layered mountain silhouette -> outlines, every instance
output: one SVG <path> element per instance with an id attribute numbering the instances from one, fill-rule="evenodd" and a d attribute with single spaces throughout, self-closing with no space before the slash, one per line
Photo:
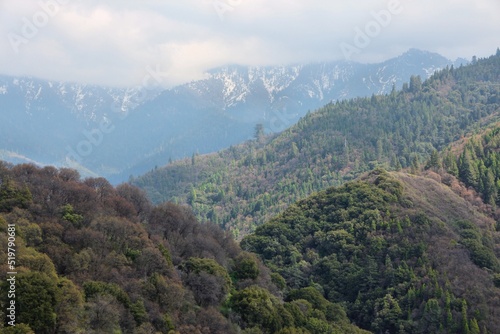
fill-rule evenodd
<path id="1" fill-rule="evenodd" d="M 125 181 L 131 174 L 137 175 L 169 161 L 199 153 L 212 152 L 252 138 L 256 124 L 263 124 L 266 133 L 279 132 L 291 126 L 309 111 L 331 102 L 356 97 L 389 93 L 394 85 L 397 89 L 413 75 L 418 75 L 425 79 L 439 69 L 467 62 L 461 59 L 454 62 L 434 53 L 412 49 L 402 55 L 378 64 L 362 64 L 344 61 L 290 66 L 262 67 L 227 66 L 209 71 L 204 79 L 165 90 L 154 87 L 139 87 L 128 89 L 117 89 L 88 85 L 52 82 L 31 78 L 0 77 L 0 158 L 12 162 L 32 162 L 43 165 L 67 166 L 77 168 L 83 175 L 108 177 L 113 182 Z"/>

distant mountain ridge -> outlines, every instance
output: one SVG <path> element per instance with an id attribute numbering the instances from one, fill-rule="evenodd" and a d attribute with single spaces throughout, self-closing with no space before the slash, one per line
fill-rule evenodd
<path id="1" fill-rule="evenodd" d="M 92 85 L 46 81 L 33 78 L 14 78 L 0 75 L 0 96 L 1 120 L 0 125 L 1 135 L 0 156 L 14 162 L 30 162 L 37 161 L 43 164 L 63 165 L 64 147 L 71 143 L 71 139 L 80 134 L 83 130 L 101 122 L 117 116 L 118 112 L 124 112 L 136 108 L 138 104 L 134 98 L 138 93 L 138 89 L 124 89 L 108 88 Z"/>
<path id="2" fill-rule="evenodd" d="M 0 158 L 12 162 L 35 161 L 39 163 L 78 168 L 84 175 L 105 176 L 114 182 L 124 181 L 131 174 L 140 174 L 168 161 L 199 153 L 213 152 L 251 138 L 256 124 L 262 122 L 267 132 L 279 132 L 289 127 L 308 112 L 329 102 L 361 96 L 389 93 L 394 85 L 399 88 L 414 74 L 425 78 L 440 68 L 467 62 L 461 59 L 454 62 L 434 53 L 412 49 L 401 56 L 378 64 L 361 64 L 344 61 L 303 65 L 264 67 L 226 66 L 209 71 L 206 78 L 166 90 L 117 89 L 88 85 L 52 82 L 30 78 L 16 78 L 0 76 Z M 103 122 L 112 130 L 107 133 L 97 134 Z"/>
<path id="3" fill-rule="evenodd" d="M 417 77 L 412 77 L 409 84 L 386 95 L 379 95 L 330 103 L 302 118 L 298 123 L 277 135 L 267 137 L 261 136 L 252 141 L 214 153 L 177 161 L 164 167 L 153 170 L 133 180 L 134 184 L 145 190 L 154 202 L 159 203 L 166 201 L 189 204 L 201 220 L 215 221 L 240 236 L 247 234 L 292 203 L 313 193 L 345 182 L 378 166 L 391 169 L 414 168 L 427 161 L 433 152 L 442 150 L 472 131 L 500 121 L 500 50 L 496 55 L 459 68 L 450 68 L 437 72 L 429 79 L 423 82 Z"/>
<path id="4" fill-rule="evenodd" d="M 384 94 L 389 93 L 394 85 L 399 89 L 413 75 L 420 76 L 424 79 L 429 77 L 437 70 L 450 66 L 458 66 L 469 63 L 464 59 L 459 59 L 453 62 L 437 54 L 414 49 L 412 49 L 398 57 L 376 64 L 362 64 L 346 61 L 342 61 L 288 66 L 260 67 L 226 66 L 210 71 L 207 79 L 181 86 L 179 90 L 185 90 L 197 93 L 206 98 L 223 110 L 245 110 L 246 104 L 258 106 L 259 101 L 265 109 L 259 113 L 254 113 L 250 116 L 255 121 L 260 121 L 267 124 L 269 131 L 276 132 L 286 129 L 290 124 L 284 124 L 280 127 L 272 123 L 273 117 L 278 116 L 280 112 L 290 118 L 290 122 L 294 122 L 306 113 L 308 109 L 315 109 L 329 102 L 374 94 Z"/>

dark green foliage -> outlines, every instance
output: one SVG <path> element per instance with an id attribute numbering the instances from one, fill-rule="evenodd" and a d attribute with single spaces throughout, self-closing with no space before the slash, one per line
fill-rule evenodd
<path id="1" fill-rule="evenodd" d="M 82 320 L 84 304 L 84 299 L 80 290 L 72 281 L 66 278 L 60 278 L 58 284 L 58 292 L 56 309 L 57 317 L 57 331 L 63 333 L 76 333 L 80 327 Z"/>
<path id="2" fill-rule="evenodd" d="M 412 93 L 417 93 L 421 91 L 422 87 L 422 82 L 420 76 L 411 76 L 410 78 L 410 82 L 409 91 Z"/>
<path id="3" fill-rule="evenodd" d="M 258 327 L 253 327 L 251 328 L 243 329 L 242 334 L 263 334 L 263 331 Z"/>
<path id="4" fill-rule="evenodd" d="M 83 220 L 83 216 L 78 214 L 74 212 L 74 208 L 71 204 L 67 204 L 61 208 L 61 212 L 62 218 L 63 219 L 72 223 L 76 225 L 77 227 Z"/>
<path id="5" fill-rule="evenodd" d="M 304 288 L 290 291 L 287 298 L 291 301 L 301 299 L 308 301 L 314 308 L 325 312 L 330 304 L 323 296 L 319 291 L 312 287 Z"/>
<path id="6" fill-rule="evenodd" d="M 242 252 L 238 257 L 236 257 L 234 265 L 232 270 L 235 278 L 240 279 L 256 279 L 259 274 L 258 261 L 255 255 L 246 252 Z"/>
<path id="7" fill-rule="evenodd" d="M 285 280 L 280 274 L 276 273 L 271 273 L 271 278 L 273 283 L 281 290 L 282 290 L 286 288 L 286 282 Z M 500 284 L 500 277 L 499 279 L 499 286 Z"/>
<path id="8" fill-rule="evenodd" d="M 468 221 L 459 221 L 457 224 L 459 229 L 460 241 L 467 249 L 469 251 L 471 260 L 478 266 L 482 268 L 484 267 L 497 272 L 500 272 L 500 264 L 491 246 L 487 246 L 492 243 L 488 235 L 483 235 L 479 227 Z"/>
<path id="9" fill-rule="evenodd" d="M 0 179 L 0 212 L 10 212 L 14 207 L 27 208 L 29 204 L 32 200 L 32 196 L 28 188 L 26 187 L 23 188 L 18 186 L 16 183 L 8 179 L 4 180 Z"/>
<path id="10" fill-rule="evenodd" d="M 469 326 L 470 332 L 470 334 L 480 334 L 481 332 L 479 328 L 479 326 L 477 321 L 474 317 L 470 322 Z"/>
<path id="11" fill-rule="evenodd" d="M 231 286 L 231 280 L 225 268 L 218 264 L 215 260 L 206 258 L 190 258 L 185 262 L 183 263 L 182 267 L 185 272 L 189 274 L 200 274 L 201 272 L 205 272 L 209 274 L 221 277 L 224 281 L 225 289 L 229 290 Z"/>
<path id="12" fill-rule="evenodd" d="M 496 321 L 486 315 L 486 308 L 494 309 L 491 286 L 490 273 L 482 272 L 482 288 L 467 273 L 477 267 L 468 260 L 462 244 L 469 250 L 472 261 L 480 267 L 496 270 L 498 261 L 491 247 L 492 241 L 487 237 L 488 232 L 469 222 L 449 221 L 448 225 L 431 215 L 446 208 L 426 208 L 427 214 L 414 207 L 406 208 L 403 204 L 409 201 L 408 194 L 415 191 L 394 175 L 381 170 L 377 170 L 356 181 L 318 193 L 289 207 L 285 212 L 256 229 L 255 233 L 244 238 L 241 243 L 244 249 L 258 253 L 268 266 L 285 278 L 289 292 L 285 297 L 291 304 L 287 308 L 297 321 L 296 327 L 302 326 L 303 318 L 297 316 L 297 309 L 304 310 L 307 323 L 304 327 L 312 333 L 336 333 L 328 322 L 342 323 L 346 312 L 337 303 L 345 305 L 348 317 L 362 327 L 378 333 L 456 333 L 456 324 L 473 322 L 474 315 L 481 314 L 476 320 L 497 329 Z M 456 275 L 454 266 L 442 265 L 452 259 L 465 268 L 467 277 L 460 276 L 460 280 L 477 290 L 466 295 L 475 311 L 464 315 L 462 301 L 457 295 L 463 294 L 461 284 L 452 284 L 446 279 Z M 414 183 L 424 186 L 423 180 Z M 411 181 L 416 178 L 405 175 Z M 441 196 L 449 192 L 443 189 Z M 455 244 L 456 250 L 449 249 Z"/>
<path id="13" fill-rule="evenodd" d="M 466 245 L 471 252 L 471 258 L 475 264 L 479 266 L 479 267 L 483 267 L 491 269 L 498 270 L 498 261 L 493 252 L 488 248 L 482 245 L 473 242 Z"/>
<path id="14" fill-rule="evenodd" d="M 161 253 L 165 259 L 168 265 L 171 266 L 172 266 L 172 260 L 170 252 L 166 247 L 161 244 L 158 247 Z"/>
<path id="15" fill-rule="evenodd" d="M 108 294 L 116 298 L 118 302 L 119 302 L 129 309 L 131 306 L 131 302 L 128 296 L 117 284 L 101 282 L 89 281 L 84 283 L 83 287 L 86 299 L 88 300 L 92 298 L 97 295 Z"/>
<path id="16" fill-rule="evenodd" d="M 449 150 L 445 155 L 443 159 L 443 167 L 445 168 L 446 172 L 456 177 L 458 176 L 459 172 L 456 158 L 455 157 Z"/>
<path id="17" fill-rule="evenodd" d="M 306 329 L 298 329 L 294 327 L 287 327 L 276 333 L 279 334 L 312 334 Z"/>
<path id="18" fill-rule="evenodd" d="M 500 288 L 500 274 L 495 274 L 494 277 L 494 283 L 495 287 Z"/>
<path id="19" fill-rule="evenodd" d="M 311 287 L 293 291 L 288 297 L 289 302 L 282 304 L 273 296 L 267 291 L 255 286 L 251 286 L 233 295 L 230 301 L 232 308 L 242 316 L 243 327 L 251 328 L 256 326 L 264 329 L 264 333 L 307 333 L 314 334 L 357 333 L 364 334 L 365 332 L 350 324 L 350 322 L 341 306 L 332 303 L 326 300 L 318 291 Z M 303 296 L 305 299 L 298 298 Z"/>
<path id="20" fill-rule="evenodd" d="M 231 304 L 233 309 L 242 316 L 242 319 L 246 327 L 260 326 L 258 327 L 268 328 L 270 333 L 273 333 L 283 328 L 285 317 L 292 318 L 279 302 L 276 297 L 272 296 L 269 292 L 261 288 L 253 286 L 231 295 Z"/>
<path id="21" fill-rule="evenodd" d="M 211 259 L 199 258 L 189 258 L 182 266 L 182 268 L 187 274 L 184 280 L 187 286 L 189 286 L 193 292 L 196 301 L 199 305 L 204 306 L 219 305 L 225 298 L 231 287 L 231 280 L 225 268 L 220 265 L 215 261 Z"/>
<path id="22" fill-rule="evenodd" d="M 16 305 L 18 305 L 16 316 L 16 322 L 28 324 L 36 333 L 53 333 L 56 326 L 56 317 L 57 287 L 56 282 L 45 274 L 37 272 L 30 272 L 17 275 L 16 280 Z"/>
<path id="23" fill-rule="evenodd" d="M 22 324 L 17 323 L 16 326 L 10 326 L 5 328 L 1 328 L 0 331 L 1 334 L 35 334 L 35 333 L 29 326 L 25 324 L 20 323 Z"/>
<path id="24" fill-rule="evenodd" d="M 426 166 L 424 167 L 427 169 L 438 169 L 442 167 L 442 164 L 440 160 L 439 154 L 437 150 L 433 150 L 435 151 L 432 151 L 431 156 Z"/>
<path id="25" fill-rule="evenodd" d="M 139 325 L 146 321 L 148 317 L 144 304 L 143 300 L 138 300 L 138 301 L 129 305 L 129 309 L 134 319 L 138 325 Z"/>
<path id="26" fill-rule="evenodd" d="M 449 151 L 445 157 L 445 168 L 453 175 L 458 176 L 460 180 L 468 186 L 474 188 L 482 197 L 485 203 L 494 206 L 500 203 L 499 197 L 500 185 L 500 128 L 496 126 L 484 132 L 479 138 L 470 139 L 466 142 L 458 158 L 455 158 Z"/>
<path id="27" fill-rule="evenodd" d="M 374 314 L 375 318 L 372 324 L 372 328 L 377 331 L 383 332 L 384 331 L 395 332 L 399 329 L 403 319 L 403 312 L 400 307 L 398 302 L 391 294 L 387 294 L 382 298 L 378 298 L 375 303 Z M 424 329 L 423 333 L 428 333 L 430 332 Z"/>
<path id="28" fill-rule="evenodd" d="M 460 157 L 458 165 L 459 171 L 459 177 L 467 186 L 476 187 L 476 189 L 479 185 L 478 180 L 479 182 L 479 171 L 476 165 L 472 161 L 471 153 L 466 150 Z"/>

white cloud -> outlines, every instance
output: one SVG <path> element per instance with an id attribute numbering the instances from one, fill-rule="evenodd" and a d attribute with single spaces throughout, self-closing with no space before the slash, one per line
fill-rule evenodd
<path id="1" fill-rule="evenodd" d="M 258 65 L 280 64 L 343 59 L 340 43 L 354 43 L 355 28 L 364 29 L 373 19 L 371 12 L 385 10 L 391 0 L 326 1 L 322 0 L 190 0 L 178 1 L 152 0 L 114 0 L 105 2 L 94 0 L 40 0 L 45 3 L 65 2 L 38 32 L 18 45 L 19 53 L 13 51 L 9 38 L 13 33 L 23 38 L 23 26 L 44 12 L 37 1 L 4 0 L 0 5 L 0 53 L 0 73 L 15 75 L 32 75 L 50 79 L 86 82 L 120 86 L 138 84 L 145 74 L 147 66 L 160 67 L 167 75 L 167 85 L 173 85 L 202 77 L 206 69 L 231 63 Z M 412 47 L 438 52 L 450 58 L 492 55 L 500 43 L 500 3 L 496 0 L 419 0 L 399 0 L 402 10 L 400 14 L 392 16 L 389 26 L 381 27 L 380 32 L 352 59 L 363 61 L 377 61 L 395 56 Z"/>

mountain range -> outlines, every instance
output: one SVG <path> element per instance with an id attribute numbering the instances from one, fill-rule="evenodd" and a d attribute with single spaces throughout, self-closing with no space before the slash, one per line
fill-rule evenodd
<path id="1" fill-rule="evenodd" d="M 500 48 L 494 56 L 473 61 L 471 65 L 443 68 L 424 81 L 414 75 L 399 89 L 393 89 L 387 94 L 331 102 L 301 118 L 296 124 L 278 134 L 267 134 L 258 126 L 253 139 L 221 151 L 179 160 L 132 180 L 144 190 L 125 182 L 115 187 L 103 177 L 83 177 L 75 169 L 0 162 L 0 269 L 10 274 L 0 285 L 0 333 L 43 333 L 282 334 L 364 334 L 373 333 L 424 334 L 430 333 L 485 334 L 499 333 L 500 322 Z M 97 128 L 84 134 L 91 145 L 102 146 L 107 136 L 119 131 L 111 119 L 96 119 Z M 152 92 L 139 101 L 143 106 L 153 102 L 156 98 Z M 117 109 L 129 118 L 127 105 L 117 102 Z M 123 92 L 107 92 L 110 101 Z"/>
<path id="2" fill-rule="evenodd" d="M 378 64 L 363 64 L 343 61 L 289 66 L 259 67 L 227 66 L 210 70 L 205 79 L 164 90 L 155 83 L 128 89 L 111 88 L 71 83 L 52 82 L 33 78 L 0 77 L 0 158 L 12 162 L 31 162 L 41 165 L 65 166 L 75 168 L 86 176 L 105 176 L 113 182 L 125 181 L 130 175 L 138 175 L 170 161 L 200 153 L 213 152 L 252 138 L 256 124 L 263 124 L 266 133 L 280 132 L 294 124 L 309 111 L 331 102 L 355 97 L 389 93 L 394 85 L 397 89 L 413 75 L 418 75 L 425 79 L 439 69 L 467 63 L 463 58 L 454 62 L 434 53 L 412 49 L 402 55 Z"/>
<path id="3" fill-rule="evenodd" d="M 333 102 L 305 116 L 296 124 L 277 135 L 261 136 L 252 141 L 212 154 L 202 155 L 179 161 L 154 170 L 133 180 L 134 184 L 144 189 L 155 203 L 170 201 L 189 204 L 201 220 L 215 221 L 239 236 L 244 235 L 283 210 L 289 205 L 302 198 L 331 186 L 339 185 L 377 167 L 398 170 L 402 168 L 416 168 L 427 161 L 434 151 L 444 151 L 447 146 L 474 131 L 495 123 L 499 120 L 500 51 L 497 55 L 466 66 L 441 70 L 422 83 L 419 77 L 411 76 L 409 84 L 388 94 Z"/>

